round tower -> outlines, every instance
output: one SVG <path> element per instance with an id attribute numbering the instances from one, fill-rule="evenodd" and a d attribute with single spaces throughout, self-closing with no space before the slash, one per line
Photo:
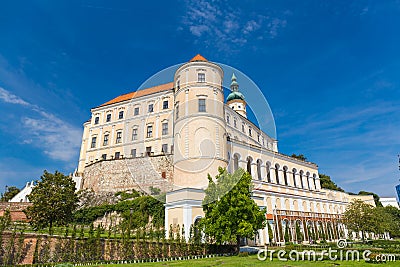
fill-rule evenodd
<path id="1" fill-rule="evenodd" d="M 223 77 L 223 71 L 221 67 L 214 63 L 208 61 L 199 54 L 188 62 L 182 65 L 176 72 L 174 77 L 175 93 L 174 134 L 174 184 L 178 188 L 205 188 L 208 184 L 207 173 L 214 177 L 218 172 L 218 167 L 227 167 L 228 162 L 227 157 L 226 127 L 224 117 L 224 97 L 222 85 Z"/>
<path id="2" fill-rule="evenodd" d="M 232 92 L 228 95 L 227 100 L 227 105 L 241 115 L 246 118 L 247 118 L 246 106 L 246 102 L 244 96 L 240 91 L 239 93 L 239 84 L 237 83 L 237 79 L 234 73 L 232 75 L 230 89 L 231 87 Z"/>

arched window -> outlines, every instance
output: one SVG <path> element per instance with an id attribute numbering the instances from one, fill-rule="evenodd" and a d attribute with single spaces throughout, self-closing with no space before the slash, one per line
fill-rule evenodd
<path id="1" fill-rule="evenodd" d="M 267 162 L 266 166 L 267 178 L 267 182 L 269 182 L 270 184 L 271 180 L 270 167 L 271 166 L 269 162 Z"/>
<path id="2" fill-rule="evenodd" d="M 312 187 L 310 187 L 309 179 L 310 173 L 308 172 L 307 171 L 306 176 L 308 189 L 312 189 Z"/>
<path id="3" fill-rule="evenodd" d="M 234 154 L 234 158 L 233 156 L 234 160 L 234 171 L 236 171 L 238 169 L 239 165 L 239 155 L 238 154 Z"/>
<path id="4" fill-rule="evenodd" d="M 249 174 L 253 174 L 251 172 L 251 167 L 252 161 L 253 161 L 251 157 L 247 157 L 247 171 Z"/>
<path id="5" fill-rule="evenodd" d="M 280 184 L 279 175 L 279 166 L 280 168 L 279 164 L 275 164 L 275 173 L 276 183 L 279 184 Z"/>
<path id="6" fill-rule="evenodd" d="M 299 172 L 300 176 L 301 188 L 304 188 L 303 179 L 303 171 L 302 170 Z"/>
<path id="7" fill-rule="evenodd" d="M 296 171 L 297 171 L 294 167 L 292 170 L 293 179 L 293 183 L 294 187 L 297 187 L 296 180 Z"/>
<path id="8" fill-rule="evenodd" d="M 261 166 L 262 162 L 259 158 L 257 161 L 257 176 L 258 180 L 262 180 L 261 171 Z"/>
<path id="9" fill-rule="evenodd" d="M 287 171 L 288 170 L 287 166 L 285 166 L 283 167 L 284 181 L 285 185 L 288 186 Z"/>

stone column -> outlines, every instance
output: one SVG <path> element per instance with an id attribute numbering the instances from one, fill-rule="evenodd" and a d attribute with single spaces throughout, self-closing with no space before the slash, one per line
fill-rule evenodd
<path id="1" fill-rule="evenodd" d="M 258 180 L 257 169 L 257 164 L 253 162 L 252 164 L 251 162 L 251 173 L 252 177 L 254 180 Z"/>
<path id="2" fill-rule="evenodd" d="M 315 190 L 315 186 L 313 177 L 311 175 L 310 177 L 309 175 L 308 180 L 310 187 L 309 189 L 311 190 Z"/>
<path id="3" fill-rule="evenodd" d="M 318 175 L 315 179 L 315 189 L 316 191 L 320 191 L 321 187 L 320 183 L 320 179 Z"/>

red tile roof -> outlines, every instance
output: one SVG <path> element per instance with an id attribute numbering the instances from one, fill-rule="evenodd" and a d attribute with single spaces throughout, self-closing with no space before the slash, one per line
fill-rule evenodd
<path id="1" fill-rule="evenodd" d="M 203 55 L 198 54 L 190 60 L 190 62 L 199 61 L 209 61 L 202 56 Z"/>
<path id="2" fill-rule="evenodd" d="M 99 106 L 100 107 L 121 102 L 124 101 L 129 100 L 156 93 L 171 90 L 173 87 L 173 82 L 169 82 L 171 83 L 168 83 L 152 87 L 140 90 L 119 96 Z"/>

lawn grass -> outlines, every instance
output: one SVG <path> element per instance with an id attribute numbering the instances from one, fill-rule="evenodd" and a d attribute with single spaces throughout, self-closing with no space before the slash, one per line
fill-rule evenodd
<path id="1" fill-rule="evenodd" d="M 104 266 L 139 267 L 168 266 L 177 266 L 175 267 L 184 266 L 202 267 L 219 266 L 233 267 L 240 266 L 238 267 L 257 266 L 274 266 L 278 267 L 301 266 L 310 266 L 315 267 L 319 266 L 326 267 L 342 266 L 349 267 L 355 266 L 358 267 L 369 266 L 371 267 L 376 265 L 374 264 L 366 263 L 363 259 L 358 262 L 346 261 L 299 261 L 280 261 L 277 259 L 262 261 L 258 260 L 256 255 L 246 257 L 232 256 L 210 258 L 193 260 L 172 261 L 168 262 L 148 263 L 122 264 L 98 265 L 91 265 L 94 266 Z M 399 266 L 399 262 L 389 262 L 382 265 L 386 267 Z"/>

